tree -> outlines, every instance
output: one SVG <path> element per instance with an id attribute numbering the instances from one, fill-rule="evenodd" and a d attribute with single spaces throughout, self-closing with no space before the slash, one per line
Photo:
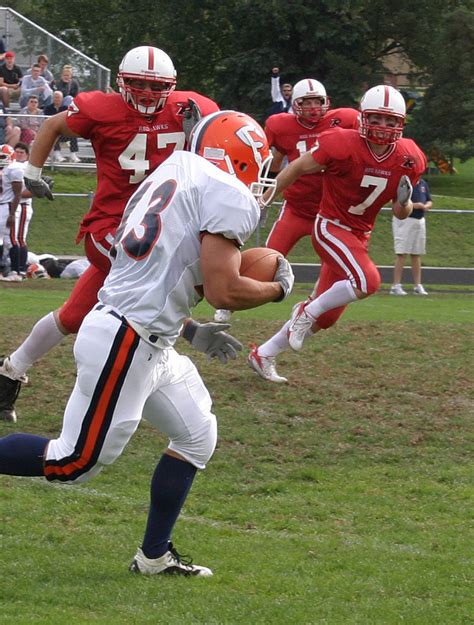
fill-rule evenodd
<path id="1" fill-rule="evenodd" d="M 427 152 L 435 148 L 447 155 L 451 160 L 455 157 L 466 160 L 474 155 L 474 14 L 466 8 L 460 7 L 447 17 L 436 47 L 438 53 L 437 62 L 433 69 L 431 86 L 426 91 L 419 110 L 415 110 L 414 118 L 408 129 L 410 135 L 414 137 Z"/>

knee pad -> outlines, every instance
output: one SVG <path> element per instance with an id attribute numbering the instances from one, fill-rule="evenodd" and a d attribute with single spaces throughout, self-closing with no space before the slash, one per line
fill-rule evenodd
<path id="1" fill-rule="evenodd" d="M 170 441 L 169 448 L 179 454 L 195 467 L 199 469 L 205 469 L 207 463 L 213 455 L 217 441 L 217 423 L 215 415 L 211 414 L 203 423 L 199 431 L 193 433 L 192 439 L 184 436 Z"/>

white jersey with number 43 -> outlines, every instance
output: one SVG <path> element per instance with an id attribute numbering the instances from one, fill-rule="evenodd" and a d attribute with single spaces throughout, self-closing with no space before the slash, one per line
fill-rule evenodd
<path id="1" fill-rule="evenodd" d="M 202 284 L 200 261 L 201 235 L 205 232 L 222 235 L 243 246 L 257 226 L 260 215 L 258 204 L 248 188 L 236 178 L 226 173 L 196 154 L 182 151 L 176 151 L 143 182 L 128 202 L 122 221 L 117 231 L 115 245 L 116 255 L 109 274 L 99 294 L 100 303 L 115 307 L 145 339 L 148 332 L 158 336 L 157 347 L 172 346 L 179 335 L 184 318 L 190 317 L 191 308 L 201 300 L 195 287 Z"/>

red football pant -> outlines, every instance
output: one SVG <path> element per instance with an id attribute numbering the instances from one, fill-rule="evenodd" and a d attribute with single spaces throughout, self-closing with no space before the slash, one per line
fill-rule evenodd
<path id="1" fill-rule="evenodd" d="M 315 222 L 312 241 L 314 249 L 321 259 L 322 265 L 316 296 L 324 292 L 336 282 L 342 280 L 349 279 L 353 287 L 369 295 L 375 293 L 380 287 L 381 279 L 378 269 L 368 255 L 369 234 L 344 229 L 337 225 L 318 215 Z M 335 324 L 347 306 L 343 306 L 328 311 L 318 317 L 318 324 L 321 328 L 325 329 Z"/>
<path id="2" fill-rule="evenodd" d="M 266 240 L 265 246 L 277 250 L 286 257 L 299 240 L 306 236 L 311 236 L 313 231 L 314 223 L 314 217 L 298 215 L 289 203 L 285 201 L 279 214 Z"/>
<path id="3" fill-rule="evenodd" d="M 92 234 L 87 233 L 85 239 L 84 246 L 87 257 L 91 265 L 80 277 L 76 283 L 68 299 L 63 305 L 59 311 L 59 319 L 62 326 L 70 333 L 77 333 L 82 322 L 85 317 L 95 305 L 98 300 L 97 295 L 107 276 L 111 266 L 110 259 L 107 254 L 111 247 L 111 243 L 113 236 L 112 232 L 103 239 L 99 240 L 95 240 Z"/>

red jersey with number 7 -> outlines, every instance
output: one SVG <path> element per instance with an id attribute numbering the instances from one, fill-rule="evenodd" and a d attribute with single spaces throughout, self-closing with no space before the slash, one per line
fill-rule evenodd
<path id="1" fill-rule="evenodd" d="M 290 162 L 307 152 L 320 134 L 333 128 L 358 128 L 359 111 L 349 108 L 330 109 L 317 123 L 309 129 L 295 114 L 282 113 L 273 115 L 268 118 L 265 125 L 265 130 L 270 146 L 274 146 L 280 153 L 285 154 Z M 284 191 L 283 196 L 292 206 L 292 210 L 305 217 L 314 218 L 318 211 L 322 193 L 322 174 L 311 174 L 300 177 L 289 187 Z"/>
<path id="2" fill-rule="evenodd" d="M 67 124 L 71 130 L 80 136 L 90 140 L 96 156 L 97 174 L 97 187 L 92 207 L 82 220 L 77 242 L 88 232 L 99 239 L 115 229 L 120 222 L 126 204 L 144 178 L 156 169 L 174 150 L 185 149 L 185 138 L 183 127 L 184 113 L 189 106 L 188 97 L 196 102 L 204 116 L 220 109 L 216 103 L 208 98 L 191 91 L 175 91 L 171 93 L 163 110 L 155 116 L 148 118 L 129 108 L 118 93 L 105 94 L 99 91 L 78 93 L 68 110 Z"/>
<path id="3" fill-rule="evenodd" d="M 345 129 L 335 129 L 321 134 L 311 149 L 313 159 L 326 168 L 323 177 L 323 190 L 319 214 L 328 219 L 339 222 L 357 231 L 370 232 L 373 228 L 377 215 L 383 206 L 396 200 L 399 181 L 403 175 L 407 175 L 414 186 L 426 168 L 427 162 L 425 155 L 412 139 L 402 138 L 388 148 L 387 152 L 380 157 L 375 154 L 366 140 L 362 138 L 357 130 Z"/>

